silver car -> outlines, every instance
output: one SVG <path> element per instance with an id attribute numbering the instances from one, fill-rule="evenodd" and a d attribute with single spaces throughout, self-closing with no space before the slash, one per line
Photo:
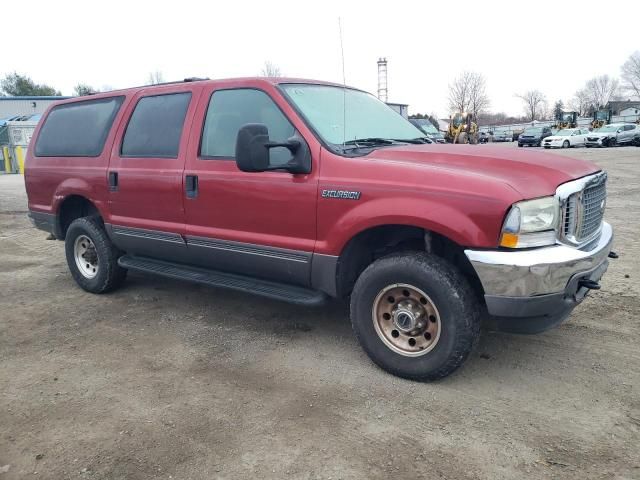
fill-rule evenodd
<path id="1" fill-rule="evenodd" d="M 636 138 L 640 136 L 640 126 L 633 124 L 618 124 L 614 124 L 606 125 L 589 133 L 586 138 L 585 147 L 600 147 L 615 146 L 621 144 L 632 144 Z"/>

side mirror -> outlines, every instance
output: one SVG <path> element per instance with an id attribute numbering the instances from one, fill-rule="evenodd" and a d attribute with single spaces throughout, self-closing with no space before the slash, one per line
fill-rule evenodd
<path id="1" fill-rule="evenodd" d="M 297 133 L 285 142 L 279 143 L 270 141 L 267 127 L 263 124 L 247 124 L 240 128 L 237 135 L 236 144 L 236 164 L 241 171 L 250 172 L 260 172 L 274 170 L 285 170 L 291 173 L 311 173 L 311 155 L 307 144 Z M 282 147 L 286 148 L 292 153 L 292 157 L 286 162 L 282 164 L 272 164 L 270 158 L 270 148 Z"/>

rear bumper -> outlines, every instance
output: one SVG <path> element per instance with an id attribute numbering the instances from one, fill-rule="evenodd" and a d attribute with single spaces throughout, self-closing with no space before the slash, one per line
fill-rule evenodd
<path id="1" fill-rule="evenodd" d="M 581 286 L 581 282 L 588 279 L 598 282 L 608 267 L 608 257 L 613 241 L 613 231 L 609 224 L 603 222 L 603 227 L 599 238 L 583 249 L 560 245 L 522 251 L 494 251 L 466 250 L 465 253 L 473 266 L 484 288 L 487 309 L 495 328 L 500 330 L 524 333 L 536 333 L 552 327 L 563 321 L 588 293 L 588 288 Z"/>

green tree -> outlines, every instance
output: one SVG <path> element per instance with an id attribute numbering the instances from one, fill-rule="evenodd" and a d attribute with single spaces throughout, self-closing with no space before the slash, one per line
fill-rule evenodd
<path id="1" fill-rule="evenodd" d="M 564 109 L 564 105 L 562 101 L 563 100 L 557 100 L 559 101 L 555 102 L 554 109 L 554 118 L 557 120 L 561 120 Z"/>
<path id="2" fill-rule="evenodd" d="M 101 92 L 97 89 L 94 89 L 94 88 L 86 84 L 78 83 L 74 88 L 74 94 L 77 96 L 83 96 L 95 94 Z"/>
<path id="3" fill-rule="evenodd" d="M 15 72 L 7 75 L 0 82 L 0 90 L 3 95 L 14 96 L 58 96 L 62 94 L 54 88 L 44 84 L 36 84 L 32 79 L 25 75 L 17 74 L 19 73 Z"/>

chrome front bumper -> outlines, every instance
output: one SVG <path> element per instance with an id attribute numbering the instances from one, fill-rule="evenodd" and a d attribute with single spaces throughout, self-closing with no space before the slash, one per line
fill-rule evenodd
<path id="1" fill-rule="evenodd" d="M 466 255 L 474 268 L 482 284 L 489 314 L 498 316 L 525 317 L 553 316 L 562 311 L 565 317 L 584 297 L 589 289 L 580 286 L 580 280 L 584 279 L 599 280 L 606 270 L 613 240 L 613 232 L 610 225 L 604 221 L 599 237 L 587 246 L 580 249 L 566 245 L 558 245 L 521 251 L 465 250 Z"/>

